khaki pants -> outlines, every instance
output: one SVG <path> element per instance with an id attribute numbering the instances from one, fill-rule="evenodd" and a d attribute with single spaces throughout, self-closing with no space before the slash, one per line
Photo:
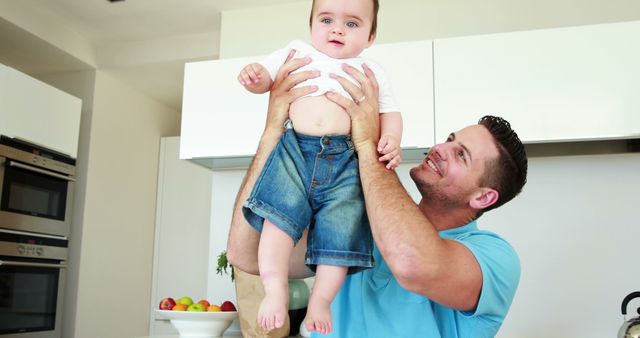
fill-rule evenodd
<path id="1" fill-rule="evenodd" d="M 264 290 L 259 276 L 246 273 L 238 269 L 234 268 L 236 294 L 238 305 L 240 327 L 243 337 L 278 338 L 287 337 L 289 333 L 289 328 L 290 324 L 288 315 L 282 328 L 276 329 L 266 332 L 257 324 L 257 316 L 260 304 L 264 296 Z"/>

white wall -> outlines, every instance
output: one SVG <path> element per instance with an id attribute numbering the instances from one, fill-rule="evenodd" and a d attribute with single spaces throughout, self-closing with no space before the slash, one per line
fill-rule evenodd
<path id="1" fill-rule="evenodd" d="M 80 180 L 77 199 L 84 201 L 75 207 L 82 209 L 74 211 L 73 234 L 73 246 L 70 260 L 78 280 L 71 281 L 66 300 L 73 303 L 65 305 L 65 323 L 63 327 L 64 337 L 95 337 L 97 333 L 103 338 L 147 335 L 149 326 L 149 310 L 152 263 L 158 161 L 160 136 L 177 134 L 176 112 L 142 95 L 132 88 L 120 82 L 104 71 L 96 71 L 95 79 L 94 103 L 87 124 L 83 115 L 80 156 L 86 162 L 78 165 L 86 168 L 77 175 L 84 176 L 84 183 Z"/>
<path id="2" fill-rule="evenodd" d="M 488 213 L 480 219 L 480 225 L 502 235 L 513 244 L 520 256 L 523 268 L 521 283 L 512 308 L 498 336 L 508 338 L 564 338 L 580 333 L 581 337 L 597 338 L 614 336 L 621 323 L 620 304 L 624 296 L 639 289 L 637 282 L 640 278 L 635 250 L 640 231 L 635 217 L 640 183 L 637 174 L 640 169 L 640 154 L 636 153 L 569 156 L 538 155 L 530 158 L 529 181 L 522 195 L 500 209 Z M 427 39 L 520 30 L 634 20 L 640 20 L 640 3 L 636 1 L 593 1 L 588 4 L 578 0 L 519 2 L 503 0 L 486 2 L 408 1 L 381 1 L 378 43 L 418 39 Z M 281 46 L 290 39 L 308 37 L 307 22 L 308 9 L 298 3 L 223 13 L 221 32 L 221 57 L 237 57 L 263 54 Z M 230 206 L 243 176 L 243 170 L 220 173 L 225 177 L 225 186 L 216 185 L 214 176 L 214 194 L 228 199 L 228 204 L 212 211 L 213 224 L 230 224 Z M 419 196 L 407 174 L 411 164 L 404 164 L 397 170 L 404 184 L 415 199 Z M 285 12 L 304 23 L 304 27 L 289 21 L 272 19 Z M 215 236 L 226 239 L 226 233 L 215 230 Z M 599 147 L 599 144 L 583 144 L 576 147 Z"/>
<path id="3" fill-rule="evenodd" d="M 622 321 L 620 306 L 622 299 L 630 292 L 640 290 L 640 272 L 637 268 L 637 240 L 640 236 L 637 218 L 640 160 L 640 153 L 531 158 L 527 185 L 521 195 L 502 208 L 488 213 L 478 221 L 483 226 L 502 235 L 513 245 L 519 254 L 522 266 L 521 282 L 511 311 L 498 337 L 538 338 L 543 337 L 573 337 L 579 327 L 580 337 L 590 338 L 613 337 Z M 631 307 L 630 314 L 635 315 L 635 307 Z"/>
<path id="4" fill-rule="evenodd" d="M 640 2 L 633 0 L 595 0 L 587 2 L 580 0 L 549 0 L 527 1 L 494 0 L 486 1 L 405 0 L 381 0 L 378 21 L 378 30 L 376 43 L 387 43 L 403 41 L 483 34 L 501 32 L 613 22 L 636 20 L 640 19 Z M 222 17 L 220 37 L 220 58 L 262 55 L 283 46 L 292 39 L 308 39 L 309 34 L 308 23 L 311 1 L 299 1 L 290 3 L 223 12 Z"/>

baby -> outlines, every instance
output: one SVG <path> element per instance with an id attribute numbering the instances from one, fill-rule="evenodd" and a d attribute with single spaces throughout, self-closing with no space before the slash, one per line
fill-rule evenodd
<path id="1" fill-rule="evenodd" d="M 293 102 L 290 107 L 284 134 L 267 161 L 264 168 L 243 208 L 245 217 L 252 227 L 261 232 L 258 256 L 260 275 L 266 294 L 259 308 L 258 321 L 263 328 L 269 330 L 283 325 L 287 312 L 289 255 L 305 229 L 309 229 L 305 263 L 317 273 L 309 302 L 305 322 L 306 329 L 326 334 L 332 331 L 330 305 L 340 288 L 347 273 L 353 273 L 373 266 L 372 250 L 373 244 L 359 179 L 357 157 L 350 139 L 350 117 L 342 108 L 325 97 L 324 93 L 331 91 L 350 97 L 331 74 L 337 74 L 357 84 L 341 67 L 345 63 L 362 70 L 364 60 L 358 55 L 373 43 L 376 35 L 378 0 L 314 0 L 310 17 L 311 45 L 297 40 L 267 57 L 264 61 L 245 66 L 237 78 L 249 92 L 262 93 L 269 91 L 276 74 L 292 49 L 296 51 L 295 57 L 310 57 L 312 62 L 297 71 L 313 70 L 320 71 L 320 77 L 305 81 L 297 86 L 316 85 L 318 90 Z M 389 169 L 395 169 L 401 161 L 400 143 L 402 132 L 402 119 L 385 75 L 380 67 L 367 60 L 366 64 L 374 73 L 379 84 L 379 107 L 381 123 L 381 137 L 378 150 Z M 357 105 L 366 98 L 352 98 Z"/>

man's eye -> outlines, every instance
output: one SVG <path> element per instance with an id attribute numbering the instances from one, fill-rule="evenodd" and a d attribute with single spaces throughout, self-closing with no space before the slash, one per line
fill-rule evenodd
<path id="1" fill-rule="evenodd" d="M 466 158 L 465 155 L 464 151 L 460 150 L 459 152 L 458 150 L 458 156 L 461 160 L 465 161 Z"/>
<path id="2" fill-rule="evenodd" d="M 329 24 L 333 21 L 329 18 L 325 18 L 320 21 L 325 24 Z"/>
<path id="3" fill-rule="evenodd" d="M 351 21 L 352 22 L 348 22 L 347 25 L 346 23 L 347 27 L 352 28 L 357 28 L 358 26 L 359 25 L 355 22 Z"/>

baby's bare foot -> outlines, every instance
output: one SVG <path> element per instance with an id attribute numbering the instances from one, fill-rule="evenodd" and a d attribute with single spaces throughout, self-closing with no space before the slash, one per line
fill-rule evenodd
<path id="1" fill-rule="evenodd" d="M 308 331 L 316 331 L 323 334 L 329 334 L 332 330 L 332 318 L 330 310 L 330 302 L 320 297 L 314 297 L 312 296 L 308 304 L 307 313 L 305 320 L 305 326 Z"/>
<path id="2" fill-rule="evenodd" d="M 266 292 L 265 296 L 261 303 L 258 314 L 258 323 L 264 330 L 271 330 L 275 328 L 281 328 L 284 324 L 287 313 L 287 296 L 288 298 L 287 290 L 275 290 L 275 289 L 270 292 Z"/>

